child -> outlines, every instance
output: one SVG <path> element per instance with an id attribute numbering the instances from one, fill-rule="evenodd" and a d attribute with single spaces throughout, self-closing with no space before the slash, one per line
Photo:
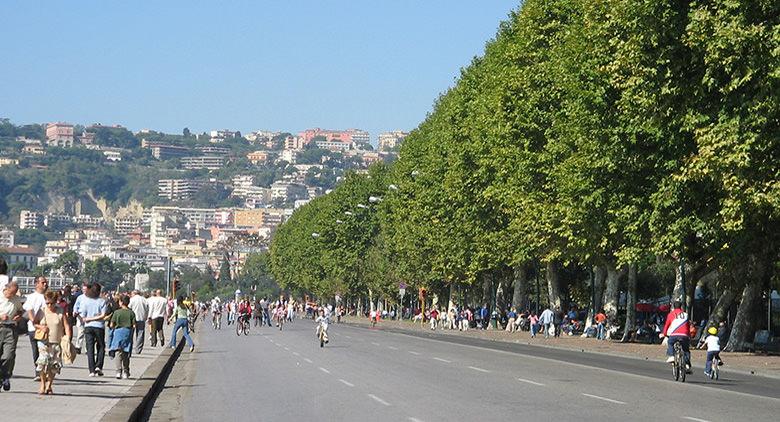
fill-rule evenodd
<path id="1" fill-rule="evenodd" d="M 135 320 L 135 314 L 128 308 L 130 299 L 129 296 L 122 296 L 119 300 L 120 309 L 113 312 L 109 325 L 114 331 L 109 350 L 116 352 L 116 378 L 119 379 L 123 378 L 127 379 L 131 376 L 129 366 Z"/>
<path id="2" fill-rule="evenodd" d="M 722 361 L 719 354 L 720 350 L 720 340 L 717 335 L 719 330 L 715 327 L 710 327 L 708 330 L 708 334 L 704 341 L 707 346 L 707 353 L 705 369 L 705 375 L 709 377 L 712 367 L 712 362 L 715 357 L 718 357 L 719 361 L 719 365 L 722 365 Z"/>

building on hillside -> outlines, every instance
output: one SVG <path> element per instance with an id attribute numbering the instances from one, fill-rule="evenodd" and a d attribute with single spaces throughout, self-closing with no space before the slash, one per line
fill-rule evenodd
<path id="1" fill-rule="evenodd" d="M 234 226 L 237 228 L 257 228 L 263 226 L 263 219 L 264 213 L 263 209 L 252 209 L 248 210 L 236 210 L 234 214 Z"/>
<path id="2" fill-rule="evenodd" d="M 282 200 L 286 202 L 301 199 L 307 199 L 307 189 L 305 185 L 280 181 L 276 181 L 271 186 L 271 194 L 272 200 Z"/>
<path id="3" fill-rule="evenodd" d="M 355 145 L 353 143 L 348 141 L 334 140 L 318 140 L 314 142 L 318 148 L 331 150 L 332 151 L 346 151 L 352 149 Z"/>
<path id="4" fill-rule="evenodd" d="M 378 149 L 381 151 L 388 151 L 397 148 L 404 140 L 408 136 L 408 132 L 397 130 L 395 131 L 385 132 L 380 134 L 378 138 Z"/>
<path id="5" fill-rule="evenodd" d="M 383 161 L 383 157 L 377 152 L 366 152 L 362 154 L 361 159 L 362 161 L 365 166 L 369 166 L 374 163 L 378 162 Z"/>
<path id="6" fill-rule="evenodd" d="M 297 160 L 297 155 L 298 155 L 296 150 L 286 149 L 281 152 L 279 159 L 282 161 L 285 161 L 291 164 L 295 164 Z"/>
<path id="7" fill-rule="evenodd" d="M 42 227 L 44 222 L 44 216 L 40 213 L 33 211 L 27 210 L 23 210 L 20 212 L 20 216 L 19 225 L 20 229 L 38 229 Z"/>
<path id="8" fill-rule="evenodd" d="M 225 164 L 226 158 L 223 156 L 198 156 L 194 157 L 184 157 L 180 158 L 180 163 L 183 168 L 193 170 L 201 169 L 218 170 L 222 168 Z"/>
<path id="9" fill-rule="evenodd" d="M 81 228 L 85 229 L 96 228 L 101 228 L 105 225 L 105 221 L 103 217 L 94 217 L 90 215 L 80 215 L 72 216 L 72 221 L 75 226 Z"/>
<path id="10" fill-rule="evenodd" d="M 300 150 L 304 149 L 305 145 L 304 139 L 299 136 L 286 136 L 284 143 L 284 150 Z"/>
<path id="11" fill-rule="evenodd" d="M 307 204 L 312 200 L 310 199 L 298 199 L 300 200 L 295 200 L 293 208 L 296 209 L 297 209 Z"/>
<path id="12" fill-rule="evenodd" d="M 204 180 L 188 179 L 162 179 L 158 181 L 158 196 L 174 201 L 190 199 L 199 189 L 209 184 L 209 182 Z"/>
<path id="13" fill-rule="evenodd" d="M 166 160 L 174 158 L 186 156 L 186 155 L 190 154 L 190 149 L 186 147 L 180 146 L 163 144 L 153 143 L 146 143 L 147 147 L 151 149 L 153 157 L 159 160 Z"/>
<path id="14" fill-rule="evenodd" d="M 122 160 L 121 152 L 117 150 L 102 150 L 103 154 L 108 161 L 117 162 Z"/>
<path id="15" fill-rule="evenodd" d="M 120 235 L 126 235 L 137 229 L 142 227 L 143 223 L 141 219 L 129 217 L 124 218 L 115 218 L 113 224 L 115 232 Z"/>
<path id="16" fill-rule="evenodd" d="M 15 244 L 14 231 L 8 228 L 2 227 L 0 230 L 0 248 L 5 248 L 14 246 Z"/>
<path id="17" fill-rule="evenodd" d="M 28 144 L 23 147 L 22 150 L 23 153 L 35 155 L 45 155 L 46 153 L 45 149 L 40 145 L 32 144 Z"/>
<path id="18" fill-rule="evenodd" d="M 20 160 L 11 158 L 5 157 L 0 157 L 0 167 L 14 167 L 19 165 L 19 161 Z"/>
<path id="19" fill-rule="evenodd" d="M 0 249 L 0 253 L 4 254 L 9 268 L 15 264 L 23 263 L 27 270 L 33 270 L 37 265 L 37 261 L 38 253 L 33 248 L 27 247 L 12 246 Z"/>
<path id="20" fill-rule="evenodd" d="M 50 213 L 52 214 L 46 213 L 48 214 L 43 214 L 43 225 L 50 230 L 55 231 L 59 231 L 71 228 L 74 223 L 73 219 L 70 214 Z"/>
<path id="21" fill-rule="evenodd" d="M 79 137 L 79 142 L 83 145 L 93 145 L 95 142 L 95 134 L 94 132 L 90 132 L 84 131 Z"/>
<path id="22" fill-rule="evenodd" d="M 254 186 L 255 177 L 252 175 L 236 175 L 231 178 L 233 189 L 241 188 L 250 187 Z"/>
<path id="23" fill-rule="evenodd" d="M 362 145 L 370 143 L 370 136 L 368 132 L 359 129 L 335 130 L 325 130 L 318 128 L 313 129 L 308 129 L 299 133 L 299 137 L 302 138 L 304 146 L 308 144 L 315 138 L 320 137 L 324 137 L 327 144 L 323 143 L 323 145 L 333 145 L 335 149 L 344 149 L 346 147 L 340 145 L 336 148 L 336 141 L 350 146 L 345 149 L 351 149 L 356 144 Z M 326 148 L 320 145 L 318 141 L 319 148 Z"/>
<path id="24" fill-rule="evenodd" d="M 269 131 L 261 130 L 251 132 L 244 137 L 251 142 L 265 143 L 265 142 L 273 140 L 276 136 L 280 135 L 280 132 Z"/>
<path id="25" fill-rule="evenodd" d="M 239 132 L 236 132 L 225 129 L 226 130 L 212 130 L 210 133 L 210 143 L 219 143 L 223 142 L 227 139 L 237 138 Z"/>
<path id="26" fill-rule="evenodd" d="M 254 165 L 264 164 L 268 161 L 269 155 L 266 151 L 256 151 L 247 154 L 247 159 Z"/>
<path id="27" fill-rule="evenodd" d="M 60 122 L 52 123 L 47 124 L 45 134 L 46 132 L 46 142 L 48 146 L 68 148 L 73 147 L 74 141 L 74 128 L 71 124 Z"/>
<path id="28" fill-rule="evenodd" d="M 226 156 L 230 154 L 230 149 L 228 148 L 210 145 L 206 146 L 202 146 L 194 148 L 203 155 L 218 156 Z"/>

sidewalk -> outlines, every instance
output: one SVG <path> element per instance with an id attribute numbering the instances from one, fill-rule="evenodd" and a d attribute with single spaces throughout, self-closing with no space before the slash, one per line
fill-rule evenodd
<path id="1" fill-rule="evenodd" d="M 157 375 L 144 373 L 157 359 L 164 359 L 171 354 L 171 348 L 163 347 L 150 348 L 147 344 L 141 354 L 132 355 L 130 365 L 131 379 L 116 379 L 115 362 L 106 354 L 103 368 L 105 376 L 92 378 L 88 376 L 86 355 L 82 354 L 77 356 L 73 364 L 64 366 L 60 374 L 56 377 L 53 387 L 54 395 L 42 396 L 37 395 L 40 383 L 32 381 L 34 374 L 32 359 L 31 346 L 27 336 L 19 336 L 14 374 L 11 380 L 11 391 L 0 391 L 0 400 L 3 420 L 55 420 L 59 422 L 72 421 L 98 421 L 124 398 L 136 397 L 129 394 L 130 389 L 141 378 L 146 379 Z"/>
<path id="2" fill-rule="evenodd" d="M 546 339 L 541 335 L 531 339 L 529 332 L 520 332 L 512 333 L 495 330 L 482 330 L 470 329 L 464 332 L 456 330 L 446 330 L 436 329 L 437 334 L 457 336 L 465 336 L 497 341 L 527 344 L 542 347 L 558 348 L 650 360 L 661 361 L 666 359 L 666 347 L 659 344 L 652 345 L 643 343 L 621 343 L 613 341 L 600 341 L 593 338 L 583 338 L 579 336 L 565 336 Z M 776 378 L 780 378 L 780 356 L 768 356 L 750 353 L 731 353 L 721 352 L 724 362 L 723 371 L 732 370 L 745 373 Z M 407 320 L 399 321 L 385 320 L 377 324 L 377 328 L 385 327 L 404 330 L 425 331 L 430 332 L 430 327 L 427 322 L 423 327 L 419 322 L 413 323 Z M 691 350 L 694 366 L 703 367 L 706 360 L 706 351 L 700 350 Z M 348 323 L 370 326 L 368 318 L 347 317 L 343 320 Z"/>

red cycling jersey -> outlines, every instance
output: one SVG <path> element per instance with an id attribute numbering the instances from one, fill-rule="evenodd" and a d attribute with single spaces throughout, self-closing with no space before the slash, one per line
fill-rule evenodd
<path id="1" fill-rule="evenodd" d="M 662 333 L 667 336 L 681 336 L 690 337 L 690 326 L 687 314 L 681 309 L 673 309 L 668 315 Z"/>

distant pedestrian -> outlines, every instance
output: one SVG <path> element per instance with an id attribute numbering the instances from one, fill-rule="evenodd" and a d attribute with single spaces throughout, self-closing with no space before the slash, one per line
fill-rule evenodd
<path id="1" fill-rule="evenodd" d="M 18 337 L 17 323 L 21 318 L 23 311 L 23 307 L 20 299 L 17 294 L 18 290 L 18 286 L 16 282 L 10 281 L 4 285 L 0 299 L 0 381 L 2 384 L 2 390 L 6 391 L 10 390 L 10 379 L 13 375 Z"/>
<path id="2" fill-rule="evenodd" d="M 84 329 L 89 377 L 99 376 L 103 376 L 103 366 L 105 354 L 105 318 L 107 309 L 105 301 L 101 297 L 101 284 L 95 283 L 89 285 L 83 299 L 79 302 L 75 311 L 82 322 Z"/>
<path id="3" fill-rule="evenodd" d="M 599 340 L 606 340 L 606 327 L 607 317 L 603 309 L 602 309 L 595 315 L 594 319 L 597 325 L 596 328 L 596 338 Z"/>
<path id="4" fill-rule="evenodd" d="M 529 317 L 529 327 L 532 339 L 533 337 L 534 339 L 537 332 L 538 332 L 539 326 L 539 318 L 536 314 L 536 312 L 532 312 Z"/>
<path id="5" fill-rule="evenodd" d="M 61 341 L 65 338 L 69 343 L 71 335 L 71 326 L 63 310 L 56 307 L 59 299 L 59 294 L 48 290 L 45 294 L 46 307 L 44 311 L 44 315 L 36 326 L 36 329 L 44 331 L 45 336 L 37 341 L 39 356 L 36 362 L 36 371 L 40 374 L 41 382 L 39 394 L 53 394 L 53 383 L 56 375 L 60 373 L 62 366 L 62 354 Z"/>
<path id="6" fill-rule="evenodd" d="M 43 317 L 46 306 L 46 301 L 44 295 L 48 289 L 48 280 L 42 276 L 38 276 L 35 280 L 35 291 L 27 295 L 23 307 L 27 314 L 28 322 L 28 336 L 31 344 L 33 363 L 37 368 L 37 362 L 39 355 L 37 344 L 37 340 L 34 338 L 36 329 L 34 325 L 38 324 Z M 40 374 L 36 368 L 35 373 L 34 381 L 40 381 Z"/>
<path id="7" fill-rule="evenodd" d="M 119 300 L 120 309 L 113 312 L 110 322 L 110 327 L 115 331 L 109 346 L 109 351 L 115 353 L 116 371 L 116 379 L 124 378 L 127 379 L 130 377 L 130 355 L 132 350 L 133 340 L 133 329 L 137 324 L 138 319 L 129 306 L 131 299 L 127 296 L 122 296 Z M 143 320 L 139 323 L 143 324 Z"/>
<path id="8" fill-rule="evenodd" d="M 508 319 L 507 325 L 505 329 L 505 331 L 512 332 L 514 332 L 516 327 L 517 314 L 514 308 L 511 308 L 507 315 Z"/>
<path id="9" fill-rule="evenodd" d="M 539 324 L 543 327 L 544 331 L 544 337 L 549 339 L 549 336 L 554 329 L 554 313 L 550 307 L 549 307 L 543 311 L 539 318 Z"/>
<path id="10" fill-rule="evenodd" d="M 133 311 L 136 320 L 134 325 L 135 329 L 134 352 L 139 355 L 143 349 L 145 338 L 145 327 L 149 314 L 149 306 L 145 297 L 139 292 L 139 291 L 134 290 L 129 300 L 129 308 Z"/>
<path id="11" fill-rule="evenodd" d="M 561 332 L 565 314 L 560 308 L 556 307 L 554 314 L 553 320 L 554 330 L 554 337 L 560 337 Z"/>
<path id="12" fill-rule="evenodd" d="M 81 289 L 80 294 L 76 295 L 76 298 L 73 305 L 72 310 L 75 321 L 76 327 L 75 343 L 76 353 L 78 354 L 82 353 L 82 350 L 85 350 L 85 332 L 83 323 L 81 318 L 78 318 L 76 310 L 81 302 L 87 298 L 86 294 L 88 287 L 89 283 L 85 281 L 82 285 Z"/>
<path id="13" fill-rule="evenodd" d="M 174 350 L 176 346 L 176 337 L 179 329 L 182 329 L 184 338 L 190 346 L 190 352 L 194 351 L 194 343 L 189 334 L 189 328 L 188 319 L 190 311 L 184 302 L 184 296 L 179 296 L 177 300 L 177 304 L 173 311 L 172 318 L 176 321 L 171 335 L 170 346 Z"/>
<path id="14" fill-rule="evenodd" d="M 161 347 L 165 346 L 164 332 L 163 330 L 167 313 L 167 300 L 162 295 L 162 291 L 158 289 L 154 291 L 153 296 L 147 300 L 149 316 L 148 314 L 149 323 L 151 327 L 150 338 L 151 347 L 157 347 L 158 338 Z"/>

